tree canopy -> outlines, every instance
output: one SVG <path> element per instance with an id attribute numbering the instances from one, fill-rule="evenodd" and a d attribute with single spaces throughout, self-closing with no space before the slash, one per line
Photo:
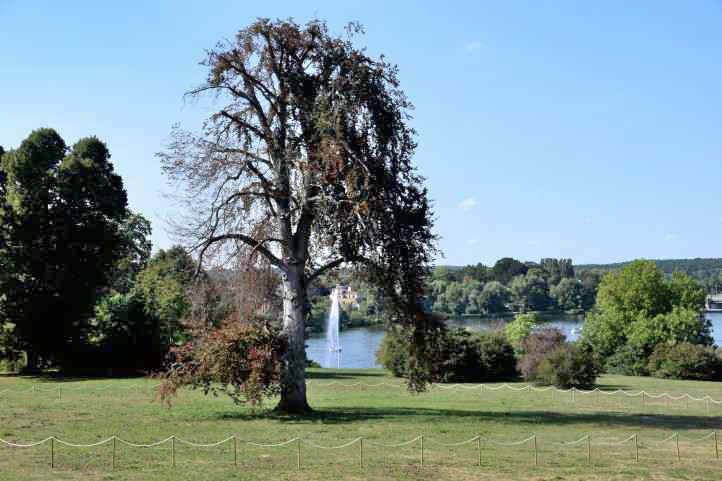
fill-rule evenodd
<path id="1" fill-rule="evenodd" d="M 652 261 L 638 260 L 620 269 L 606 274 L 599 285 L 595 310 L 587 319 L 584 327 L 582 340 L 604 359 L 623 348 L 631 348 L 644 357 L 649 356 L 657 343 L 674 344 L 685 342 L 711 344 L 710 324 L 701 314 L 704 304 L 704 291 L 698 283 L 685 274 L 677 273 L 668 280 Z"/>
<path id="2" fill-rule="evenodd" d="M 352 37 L 362 31 L 359 25 L 350 24 L 346 37 L 332 36 L 323 21 L 313 21 L 304 26 L 288 21 L 262 19 L 239 31 L 234 41 L 222 42 L 207 55 L 208 78 L 189 94 L 195 97 L 210 92 L 221 105 L 198 135 L 177 129 L 167 150 L 159 155 L 170 181 L 182 185 L 186 194 L 181 201 L 191 216 L 178 224 L 177 234 L 198 252 L 202 263 L 209 258 L 243 257 L 272 265 L 282 275 L 283 301 L 283 334 L 288 342 L 288 352 L 284 355 L 280 409 L 288 411 L 307 411 L 304 375 L 304 323 L 310 309 L 306 293 L 308 283 L 322 273 L 345 264 L 357 266 L 372 283 L 383 289 L 385 299 L 392 305 L 391 319 L 405 326 L 414 361 L 410 376 L 412 385 L 422 387 L 435 370 L 433 334 L 442 327 L 421 310 L 424 282 L 433 253 L 432 211 L 422 179 L 410 163 L 416 146 L 414 132 L 407 124 L 412 106 L 401 89 L 397 69 L 382 57 L 375 60 L 353 45 Z"/>
<path id="3" fill-rule="evenodd" d="M 40 129 L 31 133 L 18 147 L 3 154 L 0 164 L 6 178 L 5 206 L 0 212 L 0 226 L 3 245 L 0 254 L 4 275 L 0 277 L 1 309 L 7 320 L 15 324 L 15 333 L 28 353 L 30 367 L 40 356 L 46 360 L 65 361 L 86 342 L 87 322 L 92 315 L 99 288 L 108 284 L 110 275 L 119 256 L 121 244 L 120 226 L 126 216 L 127 197 L 120 177 L 115 173 L 105 144 L 95 137 L 82 138 L 70 149 L 53 129 Z"/>

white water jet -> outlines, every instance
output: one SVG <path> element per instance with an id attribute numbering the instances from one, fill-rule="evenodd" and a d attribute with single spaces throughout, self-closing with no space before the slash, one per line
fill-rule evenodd
<path id="1" fill-rule="evenodd" d="M 331 307 L 326 326 L 326 344 L 327 350 L 325 367 L 332 367 L 335 355 L 336 358 L 336 364 L 340 369 L 340 356 L 341 348 L 339 340 L 339 317 L 340 309 L 339 292 L 338 288 L 334 288 L 331 294 Z"/>

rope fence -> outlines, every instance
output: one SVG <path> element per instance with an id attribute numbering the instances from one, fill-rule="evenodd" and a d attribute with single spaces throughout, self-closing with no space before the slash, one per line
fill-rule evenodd
<path id="1" fill-rule="evenodd" d="M 233 465 L 239 466 L 239 443 L 260 448 L 274 448 L 295 445 L 297 469 L 302 469 L 302 445 L 321 450 L 334 450 L 348 448 L 358 444 L 359 466 L 364 468 L 364 445 L 387 449 L 418 445 L 419 466 L 425 466 L 425 443 L 444 448 L 454 448 L 475 443 L 478 454 L 478 466 L 482 466 L 482 448 L 488 444 L 504 448 L 515 448 L 528 445 L 533 452 L 534 465 L 539 466 L 541 445 L 539 437 L 534 434 L 520 440 L 512 441 L 502 441 L 478 435 L 462 441 L 453 443 L 445 443 L 429 439 L 422 434 L 410 440 L 392 444 L 378 443 L 368 438 L 358 437 L 337 446 L 327 446 L 318 444 L 308 439 L 297 437 L 277 443 L 263 443 L 245 440 L 233 435 L 219 441 L 210 443 L 198 443 L 180 438 L 174 435 L 156 442 L 144 444 L 127 441 L 115 435 L 94 443 L 86 444 L 73 443 L 51 436 L 40 441 L 23 444 L 0 439 L 0 444 L 12 448 L 32 448 L 50 443 L 49 458 L 49 467 L 55 468 L 55 444 L 75 448 L 92 448 L 108 444 L 112 444 L 111 467 L 116 470 L 118 443 L 133 448 L 151 448 L 170 444 L 170 466 L 176 467 L 176 442 L 193 448 L 214 448 L 231 442 L 233 447 Z M 578 439 L 564 442 L 546 441 L 547 445 L 565 448 L 585 446 L 588 464 L 592 463 L 593 447 L 619 447 L 633 443 L 635 463 L 640 461 L 639 448 L 658 449 L 669 443 L 674 443 L 677 462 L 681 462 L 681 453 L 679 445 L 680 437 L 679 433 L 674 433 L 660 441 L 648 440 L 642 443 L 639 435 L 635 433 L 624 439 L 592 439 L 592 434 L 586 434 Z M 718 436 L 717 432 L 713 431 L 699 438 L 684 438 L 689 443 L 711 442 L 712 460 L 719 461 Z"/>
<path id="2" fill-rule="evenodd" d="M 433 384 L 430 390 L 455 391 L 473 391 L 477 390 L 481 393 L 508 390 L 514 392 L 549 392 L 560 393 L 569 395 L 571 400 L 575 401 L 577 395 L 588 396 L 594 394 L 610 396 L 621 395 L 628 397 L 640 397 L 643 404 L 649 400 L 663 399 L 669 401 L 680 401 L 707 402 L 722 406 L 722 399 L 715 399 L 708 395 L 696 397 L 688 393 L 671 393 L 667 392 L 655 393 L 643 390 L 631 391 L 621 389 L 611 390 L 605 390 L 598 388 L 587 390 L 583 390 L 575 388 L 563 389 L 552 386 L 542 387 L 527 385 L 518 387 L 505 383 L 500 385 L 480 384 Z M 142 392 L 157 391 L 159 384 L 154 385 L 105 386 L 90 388 L 83 386 L 56 386 L 45 388 L 41 386 L 33 386 L 27 389 L 0 389 L 0 396 L 7 394 L 48 393 L 53 393 L 61 399 L 63 392 L 69 392 L 99 393 L 114 389 Z M 343 383 L 338 380 L 324 383 L 314 382 L 308 382 L 309 387 L 331 387 L 335 386 L 349 388 L 355 387 L 370 388 L 389 387 L 401 389 L 406 388 L 405 384 L 387 382 L 371 383 L 356 382 L 352 383 Z"/>

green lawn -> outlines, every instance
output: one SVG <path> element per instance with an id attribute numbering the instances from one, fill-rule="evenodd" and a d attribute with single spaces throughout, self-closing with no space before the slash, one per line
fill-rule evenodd
<path id="1" fill-rule="evenodd" d="M 0 480 L 287 480 L 386 479 L 461 480 L 494 479 L 597 480 L 601 479 L 722 480 L 722 462 L 716 460 L 713 438 L 700 439 L 717 429 L 722 437 L 722 405 L 701 402 L 669 401 L 635 397 L 576 394 L 572 403 L 570 394 L 438 389 L 416 396 L 394 387 L 344 387 L 344 383 L 400 382 L 380 370 L 315 370 L 309 372 L 309 396 L 316 413 L 308 418 L 282 417 L 233 405 L 228 398 L 205 397 L 201 392 L 184 392 L 170 410 L 153 401 L 147 391 L 127 387 L 151 384 L 142 379 L 61 381 L 40 378 L 0 376 L 0 439 L 26 444 L 52 435 L 73 443 L 90 444 L 114 435 L 135 443 L 151 443 L 172 435 L 199 443 L 211 443 L 232 436 L 261 443 L 277 443 L 297 437 L 325 446 L 336 446 L 363 436 L 364 468 L 360 467 L 360 444 L 328 451 L 302 444 L 300 471 L 297 466 L 297 443 L 267 449 L 238 442 L 239 467 L 235 467 L 233 442 L 210 448 L 194 448 L 175 441 L 176 467 L 171 467 L 171 442 L 152 448 L 133 448 L 117 443 L 116 470 L 112 470 L 112 443 L 92 448 L 74 448 L 54 443 L 54 469 L 50 470 L 50 443 L 31 448 L 0 447 Z M 600 379 L 602 389 L 622 389 L 691 394 L 722 399 L 722 383 L 710 383 L 607 376 Z M 536 434 L 539 466 L 535 465 L 533 442 L 508 447 L 495 444 L 522 440 Z M 420 441 L 397 448 L 379 447 L 403 442 L 424 435 L 424 467 L 420 467 Z M 481 467 L 477 442 L 455 447 L 440 446 L 470 439 L 482 435 Z M 611 445 L 636 433 L 639 440 L 639 462 L 635 461 L 634 440 L 619 446 Z M 559 444 L 576 440 L 591 434 L 591 465 L 586 441 L 567 446 Z M 657 443 L 678 432 L 681 461 L 677 460 L 675 440 Z M 38 386 L 39 392 L 1 392 L 5 389 L 16 390 Z"/>

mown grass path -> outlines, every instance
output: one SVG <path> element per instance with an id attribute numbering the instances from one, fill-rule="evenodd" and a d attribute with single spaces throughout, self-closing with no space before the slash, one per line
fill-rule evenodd
<path id="1" fill-rule="evenodd" d="M 64 380 L 9 376 L 0 376 L 0 390 L 39 387 L 39 391 L 0 393 L 0 438 L 22 444 L 54 436 L 73 443 L 91 444 L 115 435 L 134 443 L 148 444 L 174 435 L 197 443 L 213 443 L 235 435 L 237 439 L 238 467 L 234 465 L 234 442 L 210 448 L 198 448 L 175 442 L 176 467 L 172 467 L 171 443 L 151 448 L 134 448 L 117 443 L 115 471 L 112 467 L 112 443 L 92 448 L 75 448 L 53 443 L 54 469 L 50 469 L 50 444 L 29 448 L 0 447 L 0 480 L 325 480 L 348 479 L 430 480 L 523 479 L 553 480 L 642 479 L 667 480 L 722 480 L 722 462 L 716 459 L 711 431 L 718 431 L 722 450 L 722 405 L 634 397 L 578 394 L 572 403 L 570 394 L 438 389 L 416 396 L 402 389 L 385 386 L 343 387 L 347 383 L 400 382 L 381 370 L 310 370 L 309 398 L 316 412 L 308 418 L 289 417 L 233 405 L 226 397 L 213 398 L 194 391 L 183 392 L 170 410 L 151 398 L 150 389 L 128 389 L 151 384 L 142 379 L 104 380 Z M 691 394 L 722 399 L 722 383 L 671 381 L 605 375 L 599 385 L 606 390 L 622 389 Z M 338 446 L 359 437 L 364 438 L 364 468 L 360 466 L 359 442 L 341 449 L 327 450 L 301 444 L 301 470 L 297 469 L 298 443 L 269 448 L 253 446 L 242 441 L 276 444 L 297 437 L 320 446 Z M 411 440 L 424 435 L 424 464 L 421 468 L 420 441 L 396 448 L 381 447 Z M 511 447 L 495 444 L 522 440 L 537 435 L 537 466 L 532 441 Z M 477 441 L 455 447 L 441 446 L 471 439 L 481 435 L 481 467 Z M 639 460 L 637 463 L 634 441 L 613 445 L 637 433 Z M 591 434 L 591 464 L 587 441 L 562 445 Z M 680 461 L 674 439 L 658 444 L 678 432 Z"/>

